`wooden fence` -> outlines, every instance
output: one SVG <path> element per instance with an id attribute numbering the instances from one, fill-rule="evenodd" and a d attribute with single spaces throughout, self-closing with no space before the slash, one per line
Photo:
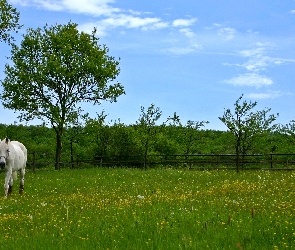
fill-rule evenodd
<path id="1" fill-rule="evenodd" d="M 180 154 L 182 155 L 148 155 L 147 164 L 150 167 L 166 166 L 177 167 L 184 167 L 194 169 L 236 169 L 236 164 L 237 160 L 235 154 L 198 154 L 186 155 Z M 263 154 L 241 155 L 239 161 L 241 169 L 260 169 L 287 170 L 295 169 L 295 154 L 289 154 Z M 144 160 L 137 156 L 131 156 L 124 159 L 117 157 L 95 157 L 95 164 L 105 167 L 119 166 L 142 167 L 144 166 Z"/>
<path id="2" fill-rule="evenodd" d="M 198 169 L 236 169 L 236 154 L 194 154 L 192 155 L 149 155 L 146 162 L 148 167 L 152 168 L 161 167 L 166 167 Z M 140 156 L 110 157 L 95 156 L 93 159 L 83 159 L 76 155 L 71 157 L 71 155 L 62 155 L 60 165 L 61 167 L 80 168 L 87 166 L 116 167 L 128 167 L 143 168 L 144 164 L 144 159 Z M 278 154 L 263 154 L 241 155 L 239 160 L 240 168 L 243 169 L 262 169 L 285 170 L 295 170 L 295 154 L 291 153 L 285 154 L 282 153 Z M 34 153 L 28 153 L 28 167 L 34 170 L 49 166 L 54 164 L 54 155 L 52 154 L 32 152 Z"/>
<path id="3" fill-rule="evenodd" d="M 55 164 L 55 155 L 51 153 L 35 152 L 28 152 L 27 168 L 35 170 L 38 169 L 44 168 L 50 166 L 54 166 Z M 72 161 L 73 157 L 70 156 L 72 155 L 62 154 L 61 157 L 60 167 L 67 167 L 74 168 L 75 164 L 77 166 L 78 163 L 74 161 Z"/>

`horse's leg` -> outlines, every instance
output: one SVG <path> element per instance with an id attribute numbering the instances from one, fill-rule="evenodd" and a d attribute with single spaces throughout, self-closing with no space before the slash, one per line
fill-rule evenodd
<path id="1" fill-rule="evenodd" d="M 5 176 L 4 192 L 4 197 L 7 198 L 9 186 L 9 182 L 12 174 L 12 169 L 8 169 Z"/>
<path id="2" fill-rule="evenodd" d="M 9 185 L 8 191 L 8 195 L 10 195 L 12 193 L 13 187 L 12 185 Z"/>
<path id="3" fill-rule="evenodd" d="M 12 192 L 13 186 L 13 178 L 11 174 L 9 181 L 8 185 L 9 183 L 8 194 L 9 196 Z"/>
<path id="4" fill-rule="evenodd" d="M 21 169 L 20 170 L 20 185 L 19 194 L 22 194 L 24 189 L 24 181 L 25 169 L 23 168 Z"/>

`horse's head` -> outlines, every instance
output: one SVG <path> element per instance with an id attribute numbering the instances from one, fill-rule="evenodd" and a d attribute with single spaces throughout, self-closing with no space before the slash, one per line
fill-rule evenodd
<path id="1" fill-rule="evenodd" d="M 1 169 L 4 169 L 6 165 L 6 159 L 8 158 L 10 150 L 9 152 L 9 147 L 8 143 L 11 141 L 7 138 L 3 140 L 0 143 L 0 165 Z"/>

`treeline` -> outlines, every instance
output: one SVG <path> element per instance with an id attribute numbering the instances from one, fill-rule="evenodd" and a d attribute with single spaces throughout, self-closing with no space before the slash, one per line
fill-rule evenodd
<path id="1" fill-rule="evenodd" d="M 161 125 L 154 125 L 150 127 L 143 126 L 139 123 L 132 125 L 128 125 L 118 122 L 111 124 L 101 124 L 93 120 L 85 125 L 66 129 L 64 139 L 62 144 L 65 157 L 70 161 L 70 155 L 73 154 L 75 159 L 78 157 L 85 160 L 92 160 L 95 156 L 112 157 L 119 159 L 123 159 L 133 156 L 141 158 L 149 155 L 198 154 L 235 154 L 235 137 L 231 132 L 200 129 L 191 126 Z M 25 144 L 29 153 L 35 152 L 44 153 L 46 160 L 53 162 L 56 144 L 55 131 L 43 125 L 35 126 L 13 125 L 8 125 L 0 124 L 0 135 L 1 139 L 7 136 L 12 140 L 17 140 Z M 277 131 L 275 132 L 267 132 L 257 135 L 247 153 L 252 154 L 283 153 L 293 153 L 295 150 L 295 146 L 290 136 Z"/>

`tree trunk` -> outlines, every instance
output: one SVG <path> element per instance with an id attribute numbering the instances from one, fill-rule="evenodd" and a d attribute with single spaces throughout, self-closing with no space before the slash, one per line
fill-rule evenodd
<path id="1" fill-rule="evenodd" d="M 60 170 L 60 162 L 62 147 L 62 128 L 61 130 L 57 130 L 56 133 L 56 146 L 55 163 L 55 170 Z"/>

